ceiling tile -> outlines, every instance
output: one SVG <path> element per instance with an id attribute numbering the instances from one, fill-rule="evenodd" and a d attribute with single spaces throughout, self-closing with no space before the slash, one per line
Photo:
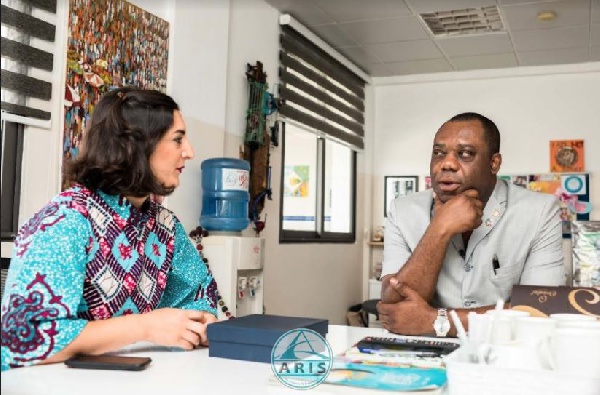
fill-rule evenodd
<path id="1" fill-rule="evenodd" d="M 366 69 L 369 64 L 379 63 L 382 61 L 376 57 L 372 54 L 368 52 L 362 47 L 357 46 L 355 47 L 349 47 L 341 48 L 340 52 L 353 61 L 353 62 L 362 67 Z"/>
<path id="2" fill-rule="evenodd" d="M 450 71 L 453 67 L 461 70 L 551 64 L 565 64 L 589 61 L 600 61 L 600 0 L 352 0 L 264 0 L 282 13 L 289 13 L 361 68 L 374 76 L 387 76 L 399 74 L 430 73 L 438 71 Z M 419 17 L 418 13 L 488 6 L 499 5 L 508 33 L 433 38 Z M 557 16 L 555 20 L 543 23 L 537 21 L 538 12 L 549 10 L 556 12 Z M 235 0 L 241 3 L 247 0 Z"/>
<path id="3" fill-rule="evenodd" d="M 339 24 L 340 29 L 355 40 L 362 44 L 370 44 L 423 39 L 429 38 L 429 36 L 417 17 L 403 17 L 396 18 L 357 22 Z"/>
<path id="4" fill-rule="evenodd" d="M 471 8 L 478 8 L 486 6 L 492 6 L 496 5 L 496 0 L 421 0 L 404 0 L 416 13 L 426 13 Z"/>
<path id="5" fill-rule="evenodd" d="M 600 24 L 600 0 L 592 0 L 592 4 L 591 13 L 592 13 L 591 18 L 591 23 L 594 24 Z"/>
<path id="6" fill-rule="evenodd" d="M 288 13 L 306 26 L 310 26 L 324 24 L 330 24 L 335 22 L 331 17 L 308 1 L 304 1 L 300 2 L 292 0 L 264 0 L 278 10 L 283 14 Z"/>
<path id="7" fill-rule="evenodd" d="M 586 62 L 589 61 L 589 48 L 586 47 L 578 48 L 556 49 L 545 51 L 527 51 L 519 52 L 518 55 L 521 65 L 526 66 L 546 65 L 553 64 L 566 64 Z"/>
<path id="8" fill-rule="evenodd" d="M 376 77 L 383 77 L 396 75 L 396 73 L 390 69 L 387 65 L 383 64 L 379 63 L 381 64 L 373 64 L 366 66 L 366 70 L 371 76 Z"/>
<path id="9" fill-rule="evenodd" d="M 518 63 L 514 53 L 510 53 L 485 55 L 481 56 L 468 56 L 451 58 L 451 60 L 458 70 L 488 69 L 502 68 L 518 66 Z"/>
<path id="10" fill-rule="evenodd" d="M 593 46 L 596 45 L 600 45 L 600 25 L 595 25 L 591 26 L 591 43 L 589 43 Z"/>
<path id="11" fill-rule="evenodd" d="M 396 74 L 413 74 L 426 73 L 445 72 L 453 70 L 451 66 L 446 59 L 429 59 L 431 60 L 414 61 L 391 63 L 385 64 Z"/>
<path id="12" fill-rule="evenodd" d="M 338 22 L 348 22 L 384 18 L 390 18 L 402 16 L 411 16 L 411 12 L 402 1 L 394 0 L 369 0 L 368 4 L 363 0 L 311 0 L 317 7 L 321 9 Z"/>
<path id="13" fill-rule="evenodd" d="M 507 33 L 502 33 L 498 34 L 492 34 L 465 36 L 442 38 L 435 40 L 439 47 L 443 50 L 445 54 L 451 57 L 456 57 L 504 53 L 513 51 L 512 44 Z"/>
<path id="14" fill-rule="evenodd" d="M 507 28 L 512 31 L 518 30 L 541 29 L 582 25 L 589 25 L 590 18 L 589 14 L 590 8 L 590 0 L 563 0 L 559 1 L 530 3 L 512 6 L 502 7 L 503 19 Z M 537 17 L 539 12 L 552 11 L 556 13 L 556 18 L 550 21 L 538 21 Z"/>
<path id="15" fill-rule="evenodd" d="M 512 32 L 513 44 L 517 50 L 539 50 L 588 46 L 590 37 L 589 26 L 580 26 L 576 27 L 549 29 L 525 30 Z"/>
<path id="16" fill-rule="evenodd" d="M 324 25 L 312 26 L 311 30 L 315 33 L 321 38 L 333 47 L 338 48 L 340 47 L 355 46 L 359 44 L 353 39 L 339 29 L 338 25 L 334 24 Z"/>
<path id="17" fill-rule="evenodd" d="M 525 3 L 542 2 L 539 0 L 497 0 L 497 1 L 500 6 L 509 5 L 521 4 Z"/>
<path id="18" fill-rule="evenodd" d="M 409 41 L 370 45 L 364 47 L 367 52 L 385 62 L 396 62 L 418 60 L 442 58 L 443 55 L 431 40 L 419 40 L 417 41 Z"/>

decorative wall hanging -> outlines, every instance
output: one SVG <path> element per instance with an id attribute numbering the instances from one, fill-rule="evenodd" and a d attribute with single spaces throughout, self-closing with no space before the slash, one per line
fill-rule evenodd
<path id="1" fill-rule="evenodd" d="M 571 238 L 571 222 L 576 220 L 583 221 L 589 220 L 589 214 L 592 209 L 589 192 L 590 188 L 589 181 L 589 174 L 558 174 L 550 173 L 548 174 L 512 175 L 501 175 L 500 178 L 519 186 L 538 192 L 553 194 L 558 198 L 560 206 L 560 214 L 562 222 L 562 226 L 563 238 Z"/>
<path id="2" fill-rule="evenodd" d="M 581 172 L 585 171 L 584 160 L 584 140 L 558 140 L 556 141 L 550 141 L 550 172 L 558 173 L 573 172 Z"/>
<path id="3" fill-rule="evenodd" d="M 246 127 L 242 157 L 249 162 L 251 167 L 249 193 L 250 193 L 249 216 L 254 225 L 254 229 L 257 235 L 264 229 L 267 219 L 261 220 L 260 214 L 264 208 L 265 198 L 272 200 L 271 179 L 271 167 L 269 163 L 269 150 L 272 142 L 277 147 L 277 126 L 271 128 L 273 139 L 269 134 L 267 126 L 267 116 L 273 114 L 277 109 L 277 104 L 273 96 L 268 92 L 267 75 L 263 70 L 263 65 L 260 61 L 253 66 L 247 63 L 246 75 L 248 82 L 248 107 L 246 115 Z"/>
<path id="4" fill-rule="evenodd" d="M 404 196 L 418 191 L 418 176 L 385 176 L 384 189 L 384 216 L 387 217 L 388 208 L 390 207 L 390 202 L 394 199 L 400 196 Z"/>
<path id="5" fill-rule="evenodd" d="M 588 287 L 595 287 L 600 291 L 600 221 L 572 221 L 573 247 L 573 252 L 572 256 L 573 268 L 573 286 Z"/>
<path id="6" fill-rule="evenodd" d="M 124 86 L 133 86 L 165 92 L 167 79 L 169 24 L 164 20 L 124 0 L 95 1 L 91 0 L 70 0 L 69 7 L 67 70 L 64 104 L 65 118 L 63 140 L 63 163 L 77 157 L 86 125 L 100 96 L 108 90 Z M 67 187 L 63 177 L 63 188 Z"/>
<path id="7" fill-rule="evenodd" d="M 432 184 L 431 177 L 429 176 L 425 176 L 424 178 L 425 190 L 430 189 L 432 188 Z"/>

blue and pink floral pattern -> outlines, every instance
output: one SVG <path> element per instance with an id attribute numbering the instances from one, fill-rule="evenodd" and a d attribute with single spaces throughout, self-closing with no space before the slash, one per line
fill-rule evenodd
<path id="1" fill-rule="evenodd" d="M 16 364 L 20 364 L 45 359 L 54 347 L 56 331 L 56 322 L 52 321 L 61 315 L 66 316 L 70 314 L 68 306 L 61 302 L 62 297 L 55 294 L 45 280 L 45 276 L 37 273 L 34 280 L 25 288 L 29 292 L 25 295 L 11 294 L 8 301 L 9 308 L 2 318 L 1 346 L 5 346 L 13 353 L 18 355 L 15 359 Z M 38 325 L 42 321 L 50 321 L 49 327 L 43 329 Z M 40 350 L 45 351 L 40 354 Z"/>
<path id="2" fill-rule="evenodd" d="M 60 194 L 55 198 L 22 227 L 16 240 L 2 305 L 2 371 L 12 367 L 29 365 L 47 358 L 64 348 L 76 337 L 90 320 L 108 319 L 114 316 L 148 312 L 160 307 L 171 307 L 201 310 L 216 314 L 216 284 L 188 238 L 184 229 L 172 212 L 153 202 L 148 202 L 140 209 L 134 207 L 124 198 L 77 186 Z"/>

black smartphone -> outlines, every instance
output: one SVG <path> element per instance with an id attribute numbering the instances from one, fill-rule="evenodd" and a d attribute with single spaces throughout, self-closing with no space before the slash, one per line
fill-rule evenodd
<path id="1" fill-rule="evenodd" d="M 151 358 L 147 357 L 134 357 L 110 355 L 77 355 L 64 362 L 66 365 L 73 368 L 106 370 L 119 370 L 138 371 L 142 370 L 151 362 Z"/>
<path id="2" fill-rule="evenodd" d="M 416 352 L 435 353 L 439 355 L 445 355 L 457 349 L 460 345 L 458 344 L 431 339 L 431 340 L 407 338 L 394 338 L 374 337 L 370 336 L 364 338 L 357 343 L 357 347 L 361 352 L 368 353 L 375 353 L 385 351 Z"/>

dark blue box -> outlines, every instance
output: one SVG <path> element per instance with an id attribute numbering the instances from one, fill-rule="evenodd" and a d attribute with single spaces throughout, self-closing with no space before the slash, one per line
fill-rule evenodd
<path id="1" fill-rule="evenodd" d="M 207 332 L 209 343 L 209 356 L 241 360 L 270 363 L 272 349 L 279 337 L 289 330 L 303 328 L 310 329 L 325 337 L 328 331 L 328 320 L 299 317 L 292 317 L 273 315 L 253 314 L 229 320 L 218 322 L 208 325 Z"/>

